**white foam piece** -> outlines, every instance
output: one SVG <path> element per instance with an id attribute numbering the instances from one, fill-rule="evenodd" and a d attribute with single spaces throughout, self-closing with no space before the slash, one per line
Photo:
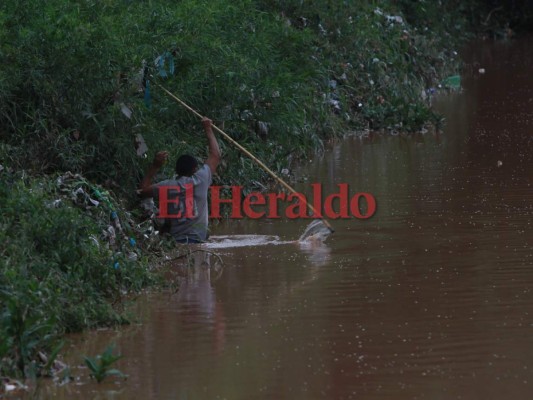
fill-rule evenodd
<path id="1" fill-rule="evenodd" d="M 291 241 L 282 241 L 278 236 L 272 235 L 222 235 L 220 236 L 212 236 L 209 238 L 209 242 L 203 244 L 203 246 L 212 249 L 229 248 L 274 245 L 278 245 L 292 243 Z"/>

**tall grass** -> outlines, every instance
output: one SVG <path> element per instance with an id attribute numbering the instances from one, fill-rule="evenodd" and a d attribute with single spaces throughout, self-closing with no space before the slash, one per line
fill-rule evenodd
<path id="1" fill-rule="evenodd" d="M 421 93 L 455 70 L 454 45 L 465 30 L 461 14 L 447 5 L 384 1 L 339 1 L 201 0 L 135 2 L 119 0 L 101 2 L 52 0 L 45 2 L 23 0 L 3 2 L 0 6 L 0 46 L 4 66 L 0 72 L 0 157 L 4 164 L 46 173 L 69 170 L 79 172 L 99 182 L 117 182 L 124 194 L 131 194 L 146 162 L 136 155 L 133 143 L 136 134 L 143 134 L 151 153 L 165 147 L 175 154 L 186 151 L 199 156 L 206 156 L 198 121 L 152 85 L 152 108 L 146 109 L 138 80 L 143 60 L 151 65 L 156 57 L 167 50 L 173 54 L 177 74 L 164 83 L 205 115 L 209 115 L 271 166 L 283 168 L 288 161 L 322 147 L 323 140 L 349 129 L 386 128 L 413 131 L 438 119 L 422 100 Z M 264 177 L 256 168 L 241 162 L 233 149 L 226 148 L 222 175 L 226 180 L 242 182 Z M 120 111 L 124 104 L 133 111 L 131 120 Z M 404 23 L 390 22 L 387 15 L 402 16 Z"/>

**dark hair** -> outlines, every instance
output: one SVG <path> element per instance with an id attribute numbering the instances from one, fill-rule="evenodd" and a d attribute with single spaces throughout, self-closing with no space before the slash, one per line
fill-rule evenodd
<path id="1" fill-rule="evenodd" d="M 177 161 L 175 171 L 178 176 L 191 176 L 195 171 L 198 165 L 198 162 L 195 157 L 186 154 L 180 156 Z"/>

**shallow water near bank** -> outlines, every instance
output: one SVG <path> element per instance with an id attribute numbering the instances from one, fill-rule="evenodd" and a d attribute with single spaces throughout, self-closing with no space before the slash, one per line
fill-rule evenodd
<path id="1" fill-rule="evenodd" d="M 434 106 L 447 117 L 443 134 L 349 138 L 295 172 L 302 182 L 295 189 L 310 193 L 310 183 L 321 182 L 326 193 L 336 192 L 338 183 L 348 183 L 353 192 L 372 192 L 378 203 L 377 215 L 367 220 L 332 220 L 336 232 L 323 244 L 294 244 L 309 221 L 251 220 L 226 222 L 214 228 L 217 241 L 208 246 L 222 256 L 225 270 L 215 281 L 205 265 L 183 280 L 176 294 L 142 295 L 134 307 L 140 322 L 118 330 L 96 331 L 74 336 L 66 358 L 80 381 L 59 387 L 44 383 L 36 398 L 65 399 L 319 399 L 474 399 L 531 398 L 533 394 L 533 170 L 533 47 L 531 38 L 503 43 L 473 45 L 466 54 L 470 65 L 463 77 L 464 92 L 439 97 Z M 116 366 L 129 376 L 128 381 L 112 380 L 98 386 L 88 379 L 87 369 L 78 369 L 84 355 L 100 354 L 111 341 L 124 356 Z"/>

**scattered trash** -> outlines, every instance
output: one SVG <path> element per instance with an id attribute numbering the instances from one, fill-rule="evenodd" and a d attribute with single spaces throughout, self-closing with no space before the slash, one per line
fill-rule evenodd
<path id="1" fill-rule="evenodd" d="M 461 85 L 461 79 L 460 75 L 454 75 L 447 78 L 442 81 L 442 86 L 447 87 L 453 89 L 459 89 Z"/>
<path id="2" fill-rule="evenodd" d="M 386 17 L 388 22 L 391 23 L 405 24 L 404 23 L 403 18 L 400 16 L 395 16 L 387 15 Z"/>
<path id="3" fill-rule="evenodd" d="M 45 203 L 45 207 L 48 208 L 58 208 L 62 205 L 62 201 L 61 199 L 57 199 L 55 200 L 49 201 Z"/>
<path id="4" fill-rule="evenodd" d="M 174 63 L 174 59 L 171 53 L 168 51 L 157 57 L 154 61 L 154 64 L 157 69 L 160 76 L 164 78 L 174 75 L 175 69 Z M 166 70 L 168 65 L 168 71 Z"/>
<path id="5" fill-rule="evenodd" d="M 503 162 L 499 160 L 497 162 L 497 167 L 501 167 L 503 164 Z"/>
<path id="6" fill-rule="evenodd" d="M 477 71 L 481 74 L 485 74 L 486 70 L 483 68 L 481 68 Z"/>
<path id="7" fill-rule="evenodd" d="M 90 237 L 91 241 L 98 247 L 105 246 L 112 252 L 112 265 L 118 263 L 123 265 L 128 264 L 121 261 L 135 261 L 139 259 L 142 251 L 157 249 L 162 240 L 154 226 L 156 219 L 153 205 L 146 205 L 145 220 L 139 224 L 135 223 L 130 214 L 124 211 L 116 199 L 107 191 L 101 187 L 91 183 L 79 174 L 67 173 L 57 178 L 56 182 L 61 198 L 51 201 L 47 206 L 56 208 L 70 199 L 74 205 L 84 210 L 100 226 L 101 237 Z M 139 237 L 143 238 L 141 247 L 137 241 Z"/>
<path id="8" fill-rule="evenodd" d="M 9 393 L 15 391 L 27 391 L 29 387 L 20 382 L 19 381 L 7 378 L 1 378 L 4 380 L 3 385 L 4 393 Z M 1 394 L 1 389 L 0 392 Z"/>
<path id="9" fill-rule="evenodd" d="M 253 118 L 253 114 L 251 110 L 245 109 L 240 113 L 240 117 L 242 121 L 244 121 L 249 120 Z"/>
<path id="10" fill-rule="evenodd" d="M 129 119 L 131 119 L 132 113 L 131 109 L 124 104 L 126 103 L 122 103 L 120 104 L 121 112 Z"/>
<path id="11" fill-rule="evenodd" d="M 93 206 L 95 207 L 99 206 L 100 202 L 90 197 L 88 193 L 81 187 L 79 187 L 77 188 L 71 192 L 71 198 L 74 203 L 79 206 L 83 206 L 86 210 L 87 209 Z"/>
<path id="12" fill-rule="evenodd" d="M 284 168 L 281 170 L 281 174 L 284 175 L 288 176 L 290 173 L 288 168 Z"/>
<path id="13" fill-rule="evenodd" d="M 113 223 L 116 230 L 122 233 L 123 231 L 122 226 L 118 217 L 117 213 L 114 211 L 113 210 L 111 217 Z"/>
<path id="14" fill-rule="evenodd" d="M 329 100 L 328 98 L 328 102 L 332 107 L 335 112 L 340 112 L 341 110 L 340 101 L 335 99 L 330 98 Z"/>
<path id="15" fill-rule="evenodd" d="M 148 147 L 142 135 L 138 133 L 135 137 L 135 144 L 136 154 L 141 157 L 145 155 L 148 151 Z"/>
<path id="16" fill-rule="evenodd" d="M 18 387 L 15 385 L 6 383 L 4 386 L 6 392 L 9 392 L 14 390 Z"/>
<path id="17" fill-rule="evenodd" d="M 393 15 L 389 15 L 384 13 L 380 8 L 376 8 L 374 11 L 375 14 L 380 16 L 384 16 L 389 24 L 395 23 L 403 25 L 404 23 L 403 19 L 401 16 Z"/>
<path id="18" fill-rule="evenodd" d="M 137 72 L 134 76 L 133 84 L 138 93 L 143 93 L 145 88 L 146 81 L 145 81 L 147 77 L 146 74 L 146 69 L 147 65 L 146 60 L 142 59 L 142 66 Z"/>
<path id="19" fill-rule="evenodd" d="M 153 198 L 145 198 L 141 200 L 140 205 L 140 206 L 145 212 L 150 213 L 155 209 L 155 204 L 153 200 Z"/>
<path id="20" fill-rule="evenodd" d="M 116 235 L 115 230 L 113 226 L 109 225 L 105 231 L 103 231 L 103 236 L 108 242 L 111 247 L 114 247 L 116 242 Z"/>
<path id="21" fill-rule="evenodd" d="M 97 237 L 93 235 L 90 235 L 89 238 L 95 245 L 98 249 L 100 246 L 100 242 L 99 242 Z"/>

